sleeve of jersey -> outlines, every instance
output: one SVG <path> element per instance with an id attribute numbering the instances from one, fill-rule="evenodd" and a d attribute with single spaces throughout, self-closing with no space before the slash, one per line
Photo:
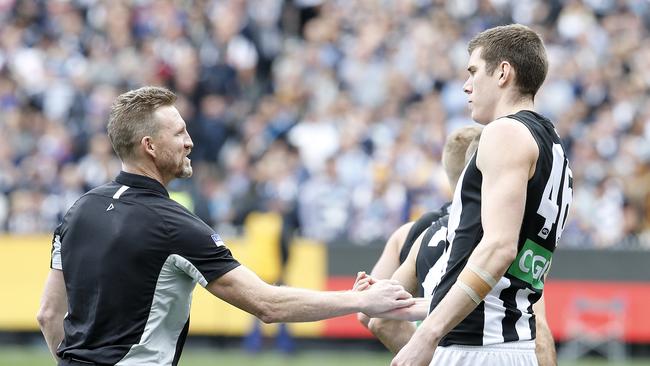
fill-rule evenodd
<path id="1" fill-rule="evenodd" d="M 61 247 L 61 225 L 59 225 L 55 231 L 53 236 L 51 253 L 51 257 L 50 268 L 60 270 L 62 270 Z"/>
<path id="2" fill-rule="evenodd" d="M 192 232 L 185 231 L 182 236 L 182 240 L 179 246 L 175 265 L 187 274 L 203 287 L 213 280 L 216 279 L 240 265 L 240 263 L 235 259 L 218 234 L 207 230 L 200 229 Z"/>

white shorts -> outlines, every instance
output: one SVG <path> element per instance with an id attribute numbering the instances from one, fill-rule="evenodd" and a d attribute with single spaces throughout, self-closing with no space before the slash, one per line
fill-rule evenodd
<path id="1" fill-rule="evenodd" d="M 430 365 L 471 366 L 479 365 L 482 366 L 537 366 L 538 364 L 535 352 L 535 340 L 525 341 L 510 342 L 486 346 L 473 346 L 453 345 L 445 347 L 437 347 Z"/>

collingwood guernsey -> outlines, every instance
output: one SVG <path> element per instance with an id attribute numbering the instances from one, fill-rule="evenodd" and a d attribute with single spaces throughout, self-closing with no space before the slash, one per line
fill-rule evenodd
<path id="1" fill-rule="evenodd" d="M 565 224 L 572 197 L 572 176 L 565 153 L 556 130 L 549 120 L 532 111 L 521 111 L 508 117 L 525 125 L 537 143 L 539 154 L 534 173 L 527 186 L 525 209 L 518 242 L 518 254 L 504 275 L 480 304 L 461 322 L 442 339 L 440 346 L 459 345 L 481 346 L 514 341 L 531 340 L 535 338 L 535 321 L 532 306 L 541 296 L 544 285 L 544 277 L 550 266 L 551 258 Z M 447 293 L 466 264 L 468 259 L 482 238 L 483 230 L 481 219 L 481 196 L 482 174 L 476 166 L 476 153 L 463 172 L 453 198 L 448 225 L 447 248 L 440 260 L 445 262 L 444 274 L 433 294 L 430 310 L 434 309 Z"/>

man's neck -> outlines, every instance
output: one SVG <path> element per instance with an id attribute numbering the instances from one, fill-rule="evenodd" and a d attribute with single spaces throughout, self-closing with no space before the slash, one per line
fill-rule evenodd
<path id="1" fill-rule="evenodd" d="M 125 172 L 145 176 L 153 179 L 157 181 L 166 187 L 170 180 L 165 180 L 160 173 L 155 167 L 151 167 L 144 164 L 140 164 L 132 162 L 122 162 L 122 170 Z"/>
<path id="2" fill-rule="evenodd" d="M 520 99 L 516 102 L 512 102 L 512 100 L 502 100 L 502 102 L 498 104 L 497 108 L 495 109 L 494 120 L 513 114 L 523 110 L 529 110 L 534 111 L 534 104 L 531 98 L 526 98 L 524 99 Z"/>

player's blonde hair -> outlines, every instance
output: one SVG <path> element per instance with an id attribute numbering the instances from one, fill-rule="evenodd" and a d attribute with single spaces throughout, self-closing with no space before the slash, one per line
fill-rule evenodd
<path id="1" fill-rule="evenodd" d="M 107 128 L 109 137 L 112 145 L 116 153 L 123 161 L 131 159 L 135 156 L 135 147 L 145 135 L 155 135 L 159 127 L 154 118 L 154 112 L 160 107 L 173 105 L 176 100 L 176 95 L 172 92 L 164 88 L 148 86 L 129 91 L 118 96 L 111 107 L 111 111 Z"/>
<path id="2" fill-rule="evenodd" d="M 454 189 L 462 171 L 464 168 L 468 159 L 472 156 L 478 144 L 478 139 L 482 130 L 482 126 L 467 126 L 458 129 L 449 134 L 444 145 L 442 156 L 442 163 L 450 183 L 452 190 Z M 476 140 L 473 151 L 469 152 L 471 145 Z"/>

